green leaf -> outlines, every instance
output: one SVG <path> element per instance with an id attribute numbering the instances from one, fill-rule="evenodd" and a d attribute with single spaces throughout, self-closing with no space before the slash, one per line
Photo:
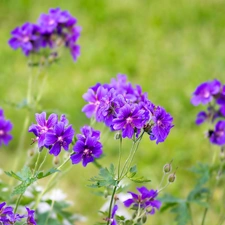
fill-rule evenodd
<path id="1" fill-rule="evenodd" d="M 188 204 L 185 202 L 183 202 L 179 204 L 171 210 L 172 212 L 176 214 L 176 216 L 175 220 L 177 221 L 177 225 L 185 225 L 190 221 L 191 217 L 188 207 Z"/>
<path id="2" fill-rule="evenodd" d="M 42 172 L 38 172 L 37 174 L 37 178 L 40 179 L 41 179 L 48 176 L 52 174 L 61 171 L 56 169 L 57 168 L 51 168 L 51 169 L 46 172 L 47 173 Z"/>
<path id="3" fill-rule="evenodd" d="M 197 204 L 201 205 L 205 207 L 208 207 L 208 204 L 206 203 L 207 199 L 210 194 L 210 192 L 208 188 L 200 187 L 195 187 L 189 194 L 187 198 L 187 201 L 196 203 Z"/>
<path id="4" fill-rule="evenodd" d="M 160 211 L 162 211 L 162 212 L 179 204 L 186 202 L 186 200 L 181 199 L 173 197 L 173 196 L 167 194 L 165 195 L 164 196 L 159 198 L 159 200 L 163 203 L 161 208 Z"/>
<path id="5" fill-rule="evenodd" d="M 145 183 L 150 182 L 152 181 L 142 176 L 138 176 L 140 177 L 136 176 L 134 177 L 129 178 L 130 180 L 136 183 Z"/>
<path id="6" fill-rule="evenodd" d="M 94 184 L 89 185 L 89 187 L 96 188 L 104 187 L 115 186 L 117 183 L 118 182 L 114 179 L 115 175 L 115 168 L 113 164 L 111 164 L 109 168 L 101 168 L 99 172 L 99 175 L 91 178 L 90 179 L 89 181 L 93 182 Z"/>
<path id="7" fill-rule="evenodd" d="M 36 176 L 35 178 L 29 178 L 25 181 L 24 181 L 20 184 L 18 186 L 14 187 L 14 189 L 11 195 L 12 196 L 20 194 L 24 194 L 27 188 L 28 187 L 37 180 Z"/>
<path id="8" fill-rule="evenodd" d="M 14 177 L 16 179 L 21 181 L 25 181 L 32 176 L 32 173 L 29 167 L 25 166 L 24 166 L 21 171 L 16 173 L 12 171 L 10 172 L 6 172 L 5 170 L 6 175 L 11 176 L 9 177 Z"/>
<path id="9" fill-rule="evenodd" d="M 134 166 L 131 167 L 126 176 L 129 178 L 131 178 L 135 176 L 137 172 L 137 168 L 135 164 Z"/>
<path id="10" fill-rule="evenodd" d="M 196 186 L 199 187 L 206 183 L 210 178 L 210 170 L 209 165 L 200 163 L 198 164 L 196 164 L 198 165 L 193 167 L 189 170 L 191 171 L 196 174 L 197 174 L 198 177 Z"/>

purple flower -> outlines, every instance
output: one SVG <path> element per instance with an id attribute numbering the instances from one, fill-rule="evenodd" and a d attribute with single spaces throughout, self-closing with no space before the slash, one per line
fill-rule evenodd
<path id="1" fill-rule="evenodd" d="M 153 214 L 155 213 L 155 209 L 160 209 L 161 205 L 161 203 L 160 201 L 155 199 L 156 198 L 158 194 L 157 190 L 149 190 L 145 187 L 144 186 L 136 189 L 141 193 L 139 194 L 134 193 L 132 192 L 128 192 L 131 194 L 132 198 L 126 200 L 124 203 L 125 206 L 128 207 L 132 206 L 133 208 L 138 209 L 138 207 L 142 208 L 143 209 L 147 212 L 151 214 Z"/>
<path id="2" fill-rule="evenodd" d="M 38 223 L 36 223 L 34 215 L 35 211 L 36 210 L 32 210 L 27 207 L 26 208 L 28 214 L 27 217 L 27 224 L 30 225 L 35 225 Z"/>
<path id="3" fill-rule="evenodd" d="M 2 203 L 0 203 L 0 222 L 1 222 L 5 225 L 10 225 L 15 223 L 21 220 L 24 216 L 22 216 L 18 214 L 14 214 L 13 209 L 11 206 L 6 206 L 6 203 L 4 202 Z"/>
<path id="4" fill-rule="evenodd" d="M 84 100 L 85 100 L 89 103 L 82 108 L 82 112 L 84 112 L 88 118 L 90 118 L 95 115 L 95 114 L 98 109 L 101 99 L 107 94 L 108 90 L 98 84 L 97 83 L 97 90 L 95 86 L 89 89 L 88 92 L 83 95 Z"/>
<path id="5" fill-rule="evenodd" d="M 216 125 L 215 124 L 215 129 L 210 136 L 210 139 L 211 143 L 218 145 L 224 145 L 225 143 L 225 121 L 218 121 Z"/>
<path id="6" fill-rule="evenodd" d="M 165 109 L 159 106 L 157 106 L 152 117 L 154 124 L 151 130 L 150 135 L 150 140 L 156 140 L 156 144 L 158 144 L 160 142 L 164 142 L 168 135 L 170 131 L 170 130 L 174 125 L 172 124 L 173 120 L 172 116 L 168 113 L 165 110 Z"/>
<path id="7" fill-rule="evenodd" d="M 118 206 L 116 205 L 115 204 L 112 211 L 111 220 L 110 218 L 111 224 L 109 225 L 117 225 L 117 223 L 115 219 L 114 218 L 116 214 L 117 209 L 118 211 Z"/>
<path id="8" fill-rule="evenodd" d="M 77 137 L 78 139 L 73 149 L 76 154 L 71 155 L 71 158 L 72 164 L 78 164 L 81 160 L 83 165 L 85 168 L 87 164 L 94 161 L 95 158 L 99 158 L 102 154 L 102 145 L 99 141 L 100 137 L 100 132 L 95 130 L 92 128 L 88 126 L 84 126 L 81 130 L 82 134 L 78 134 Z"/>
<path id="9" fill-rule="evenodd" d="M 4 113 L 3 109 L 0 108 L 0 117 L 4 117 Z"/>
<path id="10" fill-rule="evenodd" d="M 136 129 L 140 129 L 143 128 L 145 121 L 145 111 L 140 109 L 137 104 L 133 104 L 133 105 L 126 104 L 120 109 L 117 115 L 117 118 L 113 119 L 113 128 L 116 130 L 122 130 L 122 137 L 125 138 L 125 137 L 132 138 L 133 135 L 136 130 Z"/>
<path id="11" fill-rule="evenodd" d="M 206 104 L 212 101 L 214 95 L 218 94 L 220 92 L 221 84 L 218 80 L 214 80 L 210 82 L 205 82 L 199 85 L 193 94 L 193 96 L 191 100 L 191 103 L 196 106 L 200 104 L 200 103 L 205 104 Z"/>
<path id="12" fill-rule="evenodd" d="M 208 117 L 207 113 L 203 111 L 202 111 L 198 113 L 196 119 L 196 124 L 199 125 L 206 121 Z"/>
<path id="13" fill-rule="evenodd" d="M 49 153 L 54 155 L 57 156 L 61 151 L 61 147 L 63 147 L 65 151 L 69 150 L 69 146 L 72 142 L 73 137 L 75 132 L 71 125 L 67 127 L 65 127 L 65 123 L 61 122 L 58 122 L 55 126 L 53 130 L 46 133 L 46 135 L 44 143 L 47 146 L 51 146 Z"/>
<path id="14" fill-rule="evenodd" d="M 28 56 L 33 50 L 37 50 L 36 47 L 38 47 L 34 45 L 34 42 L 39 38 L 38 35 L 39 27 L 36 25 L 29 23 L 25 23 L 22 27 L 18 27 L 14 29 L 11 33 L 13 37 L 8 42 L 11 47 L 15 50 L 19 48 L 21 48 L 25 55 Z"/>
<path id="15" fill-rule="evenodd" d="M 8 145 L 9 141 L 12 140 L 12 135 L 8 133 L 12 130 L 13 126 L 12 124 L 9 120 L 5 120 L 4 117 L 0 117 L 0 146 L 1 146 L 3 142 L 6 145 Z"/>
<path id="16" fill-rule="evenodd" d="M 58 120 L 58 116 L 55 114 L 51 114 L 47 120 L 46 119 L 46 112 L 43 112 L 39 114 L 37 112 L 35 115 L 37 124 L 33 124 L 29 127 L 28 131 L 31 132 L 33 132 L 37 137 L 35 141 L 38 141 L 38 147 L 40 148 L 44 146 L 45 144 L 45 137 L 47 132 L 49 131 L 53 131 L 54 126 L 57 124 Z"/>

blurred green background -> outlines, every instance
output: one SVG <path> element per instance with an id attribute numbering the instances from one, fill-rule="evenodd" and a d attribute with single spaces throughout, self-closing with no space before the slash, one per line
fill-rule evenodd
<path id="1" fill-rule="evenodd" d="M 68 115 L 69 119 L 78 133 L 80 126 L 90 123 L 81 111 L 85 103 L 82 96 L 88 88 L 98 82 L 107 83 L 119 73 L 125 73 L 133 84 L 140 84 L 145 92 L 148 92 L 149 99 L 156 104 L 161 105 L 173 116 L 175 125 L 165 143 L 157 145 L 145 136 L 136 157 L 135 161 L 141 174 L 150 178 L 152 182 L 148 184 L 148 188 L 156 188 L 162 178 L 162 166 L 173 159 L 173 166 L 178 168 L 176 182 L 168 187 L 165 192 L 181 198 L 186 196 L 195 183 L 195 178 L 187 169 L 199 161 L 208 162 L 213 158 L 204 134 L 207 126 L 196 127 L 194 122 L 196 114 L 202 107 L 193 107 L 190 103 L 191 94 L 199 83 L 216 78 L 224 82 L 225 60 L 225 1 L 219 0 L 113 0 L 64 0 L 0 0 L 0 97 L 1 107 L 5 109 L 5 114 L 14 124 L 13 134 L 14 138 L 8 147 L 1 146 L 0 167 L 10 171 L 15 158 L 21 157 L 25 160 L 27 150 L 30 146 L 31 133 L 26 136 L 24 154 L 17 156 L 15 152 L 27 110 L 12 107 L 5 102 L 21 103 L 26 95 L 27 83 L 29 72 L 27 68 L 27 60 L 20 50 L 14 51 L 7 44 L 11 30 L 27 21 L 36 22 L 41 13 L 47 13 L 49 8 L 60 7 L 64 10 L 69 10 L 71 14 L 78 19 L 78 23 L 82 28 L 82 32 L 79 42 L 81 46 L 81 56 L 76 63 L 73 62 L 69 52 L 65 50 L 59 63 L 52 66 L 48 71 L 48 78 L 41 102 L 42 110 L 51 111 L 57 110 Z M 64 189 L 70 200 L 74 202 L 72 210 L 83 215 L 89 219 L 83 224 L 92 225 L 101 218 L 96 213 L 106 200 L 93 195 L 87 186 L 89 178 L 97 174 L 97 169 L 92 165 L 88 165 L 85 169 L 80 165 L 76 165 L 61 181 L 57 186 Z M 105 143 L 104 150 L 106 157 L 102 160 L 102 164 L 107 165 L 112 161 L 117 162 L 117 143 L 113 139 L 113 134 L 110 134 Z M 158 225 L 167 224 L 174 224 L 174 215 L 169 212 L 158 213 L 150 218 L 148 224 Z M 195 217 L 195 224 L 199 224 L 204 210 L 197 207 L 192 209 Z M 209 212 L 207 224 L 213 224 L 214 214 Z M 35 122 L 33 114 L 31 121 Z M 48 160 L 51 164 L 51 156 Z"/>

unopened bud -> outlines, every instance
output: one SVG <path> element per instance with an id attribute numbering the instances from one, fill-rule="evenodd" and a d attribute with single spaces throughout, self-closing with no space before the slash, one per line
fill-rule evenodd
<path id="1" fill-rule="evenodd" d="M 33 149 L 29 149 L 28 151 L 28 155 L 29 157 L 33 157 L 35 153 L 35 150 Z"/>
<path id="2" fill-rule="evenodd" d="M 220 154 L 220 160 L 223 161 L 225 160 L 225 152 L 223 148 L 222 147 Z"/>
<path id="3" fill-rule="evenodd" d="M 172 168 L 172 166 L 169 162 L 169 164 L 164 165 L 163 170 L 165 174 L 166 172 L 166 174 L 170 172 L 171 172 Z"/>
<path id="4" fill-rule="evenodd" d="M 173 183 L 174 182 L 176 178 L 176 174 L 174 173 L 173 173 L 169 175 L 168 180 L 169 183 Z"/>
<path id="5" fill-rule="evenodd" d="M 121 133 L 117 132 L 114 137 L 115 139 L 116 140 L 121 139 Z"/>
<path id="6" fill-rule="evenodd" d="M 58 156 L 57 156 L 55 157 L 54 157 L 53 161 L 53 165 L 56 166 L 58 166 L 60 164 L 60 160 Z"/>
<path id="7" fill-rule="evenodd" d="M 143 224 L 146 223 L 147 219 L 147 216 L 145 214 L 142 218 L 142 222 Z"/>
<path id="8" fill-rule="evenodd" d="M 135 211 L 132 216 L 132 219 L 136 218 L 137 215 L 137 211 Z"/>

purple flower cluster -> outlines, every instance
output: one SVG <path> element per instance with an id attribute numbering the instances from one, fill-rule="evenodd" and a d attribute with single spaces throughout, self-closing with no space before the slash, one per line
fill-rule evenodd
<path id="1" fill-rule="evenodd" d="M 12 139 L 12 135 L 8 133 L 12 130 L 13 126 L 12 123 L 8 120 L 6 120 L 4 116 L 4 112 L 0 107 L 0 146 L 1 146 L 3 142 L 5 145 L 9 145 L 8 144 Z"/>
<path id="2" fill-rule="evenodd" d="M 133 87 L 131 83 L 127 81 L 126 75 L 118 74 L 117 79 L 112 79 L 109 84 L 97 84 L 89 89 L 83 96 L 84 100 L 88 102 L 88 104 L 84 106 L 82 110 L 88 118 L 94 117 L 99 122 L 104 122 L 106 126 L 110 127 L 113 130 L 117 130 L 122 132 L 122 137 L 132 138 L 135 134 L 137 138 L 143 128 L 150 136 L 150 140 L 156 140 L 156 143 L 164 142 L 173 126 L 172 122 L 173 120 L 170 114 L 165 111 L 165 109 L 160 106 L 156 106 L 147 98 L 147 93 L 143 93 L 140 86 Z"/>
<path id="3" fill-rule="evenodd" d="M 34 215 L 35 211 L 30 209 L 27 207 L 26 206 L 27 214 L 28 215 L 21 215 L 13 212 L 13 207 L 9 206 L 7 206 L 5 202 L 1 203 L 0 204 L 0 222 L 5 225 L 10 225 L 15 224 L 20 221 L 22 220 L 20 219 L 26 218 L 26 221 L 28 225 L 35 225 L 38 223 L 36 223 Z"/>
<path id="4" fill-rule="evenodd" d="M 54 155 L 57 156 L 61 152 L 61 148 L 62 148 L 67 151 L 69 150 L 69 146 L 72 142 L 73 138 L 75 132 L 71 125 L 69 125 L 68 121 L 64 115 L 61 116 L 59 122 L 58 119 L 58 115 L 54 114 L 51 114 L 46 120 L 46 112 L 39 113 L 41 114 L 36 113 L 36 120 L 37 124 L 32 124 L 29 128 L 28 132 L 33 132 L 36 137 L 33 142 L 38 142 L 38 147 L 41 148 L 45 147 L 49 149 L 49 153 Z"/>
<path id="5" fill-rule="evenodd" d="M 40 52 L 41 49 L 45 48 L 49 48 L 55 50 L 59 47 L 64 46 L 69 49 L 75 62 L 80 54 L 80 47 L 77 43 L 78 37 L 79 39 L 81 28 L 75 24 L 77 24 L 77 20 L 67 11 L 62 11 L 60 8 L 50 9 L 48 14 L 41 14 L 36 25 L 28 22 L 20 27 L 16 27 L 11 33 L 12 37 L 9 41 L 9 45 L 14 49 L 21 48 L 24 54 L 28 56 L 32 53 Z"/>
<path id="6" fill-rule="evenodd" d="M 100 132 L 95 130 L 92 128 L 88 126 L 85 126 L 81 128 L 81 133 L 83 134 L 77 134 L 77 141 L 73 148 L 75 154 L 72 154 L 71 157 L 72 164 L 78 164 L 81 160 L 83 165 L 85 168 L 87 164 L 94 161 L 95 158 L 99 158 L 102 154 L 102 145 L 100 142 Z"/>
<path id="7" fill-rule="evenodd" d="M 211 143 L 219 145 L 224 145 L 225 143 L 225 121 L 223 121 L 225 117 L 225 85 L 224 85 L 219 81 L 215 79 L 215 80 L 202 83 L 196 89 L 191 100 L 191 103 L 195 106 L 199 105 L 200 104 L 204 104 L 202 105 L 208 104 L 206 111 L 200 111 L 197 115 L 196 120 L 196 124 L 199 125 L 205 122 L 205 121 L 209 121 L 210 123 L 214 123 L 216 120 L 216 122 L 214 130 L 210 130 L 209 133 L 209 138 Z"/>
<path id="8" fill-rule="evenodd" d="M 131 208 L 136 209 L 140 208 L 146 211 L 146 213 L 153 214 L 155 213 L 155 209 L 157 209 L 159 210 L 161 206 L 161 202 L 160 201 L 155 199 L 157 197 L 158 193 L 158 191 L 156 190 L 149 190 L 145 187 L 144 186 L 136 189 L 141 193 L 139 194 L 134 193 L 132 192 L 128 192 L 131 194 L 132 198 L 128 199 L 125 202 L 124 200 L 124 205 L 127 207 L 133 207 Z"/>

